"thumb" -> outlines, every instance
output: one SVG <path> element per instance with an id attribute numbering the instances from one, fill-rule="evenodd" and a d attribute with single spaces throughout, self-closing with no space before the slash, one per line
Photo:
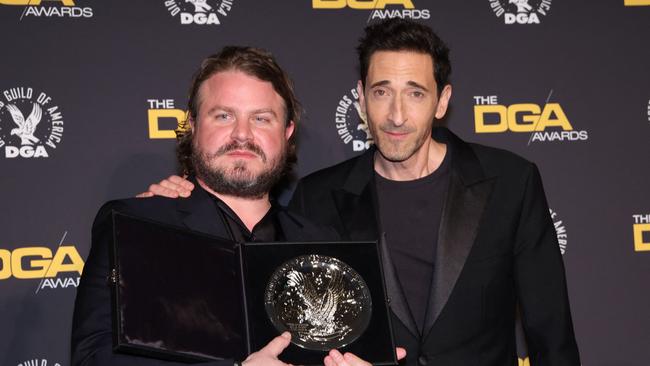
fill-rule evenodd
<path id="1" fill-rule="evenodd" d="M 259 352 L 264 353 L 271 355 L 275 357 L 279 356 L 286 347 L 290 344 L 291 335 L 289 332 L 285 332 L 276 337 L 271 341 L 263 348 Z"/>
<path id="2" fill-rule="evenodd" d="M 405 358 L 407 353 L 405 349 L 401 347 L 397 347 L 396 350 L 397 359 L 400 360 L 404 358 Z"/>

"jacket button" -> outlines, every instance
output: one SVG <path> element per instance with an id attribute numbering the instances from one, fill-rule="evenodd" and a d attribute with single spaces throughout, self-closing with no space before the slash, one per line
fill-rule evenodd
<path id="1" fill-rule="evenodd" d="M 427 365 L 428 361 L 426 356 L 420 355 L 417 360 L 418 364 L 422 366 Z"/>

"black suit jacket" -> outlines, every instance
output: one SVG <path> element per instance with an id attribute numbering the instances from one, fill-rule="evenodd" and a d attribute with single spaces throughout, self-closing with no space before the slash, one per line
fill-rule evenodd
<path id="1" fill-rule="evenodd" d="M 407 358 L 401 363 L 410 365 L 461 366 L 486 365 L 516 365 L 515 322 L 516 307 L 519 302 L 531 363 L 536 366 L 580 365 L 570 314 L 563 264 L 538 170 L 535 165 L 507 151 L 466 143 L 445 128 L 436 128 L 433 133 L 434 139 L 449 145 L 451 153 L 450 183 L 441 221 L 432 283 L 422 284 L 422 290 L 431 293 L 423 335 L 419 335 L 385 245 L 383 249 L 386 284 L 390 299 L 396 343 L 407 348 Z M 314 173 L 300 181 L 289 206 L 317 223 L 334 227 L 344 239 L 357 240 L 381 239 L 375 192 L 373 158 L 375 150 L 371 149 L 363 155 Z"/>
<path id="2" fill-rule="evenodd" d="M 75 366 L 81 365 L 106 366 L 147 365 L 176 365 L 176 363 L 142 357 L 113 353 L 112 348 L 112 334 L 110 288 L 107 284 L 109 272 L 109 245 L 111 212 L 115 210 L 120 212 L 225 238 L 229 237 L 227 229 L 224 225 L 213 199 L 202 189 L 196 189 L 190 197 L 185 199 L 170 199 L 159 197 L 144 199 L 135 198 L 108 202 L 99 210 L 92 228 L 92 246 L 86 262 L 80 284 L 77 290 L 73 319 L 71 364 Z M 278 219 L 287 240 L 296 241 L 338 240 L 338 235 L 334 231 L 317 227 L 300 216 L 281 209 L 278 213 Z M 206 362 L 205 365 L 233 365 L 232 361 Z"/>

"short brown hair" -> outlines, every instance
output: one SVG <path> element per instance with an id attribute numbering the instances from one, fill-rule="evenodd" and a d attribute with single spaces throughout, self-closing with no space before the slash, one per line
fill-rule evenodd
<path id="1" fill-rule="evenodd" d="M 407 19 L 393 18 L 369 25 L 364 29 L 365 34 L 359 41 L 357 49 L 359 60 L 360 81 L 365 86 L 371 56 L 377 51 L 412 51 L 427 54 L 432 58 L 438 95 L 449 82 L 451 71 L 451 64 L 449 58 L 449 50 L 444 42 L 430 27 Z"/>
<path id="2" fill-rule="evenodd" d="M 301 108 L 295 95 L 293 84 L 287 74 L 278 64 L 271 53 L 259 48 L 235 46 L 226 46 L 220 52 L 211 55 L 202 61 L 201 65 L 193 77 L 189 92 L 187 120 L 183 121 L 176 132 L 177 138 L 177 147 L 176 151 L 180 174 L 190 175 L 195 173 L 192 161 L 192 144 L 193 132 L 189 125 L 190 120 L 197 121 L 199 106 L 201 101 L 200 88 L 205 81 L 215 74 L 230 70 L 240 71 L 264 81 L 270 82 L 275 90 L 283 99 L 285 112 L 285 125 L 292 121 L 297 126 L 300 118 Z M 297 162 L 296 145 L 296 128 L 288 141 L 287 154 L 287 164 L 289 168 Z"/>

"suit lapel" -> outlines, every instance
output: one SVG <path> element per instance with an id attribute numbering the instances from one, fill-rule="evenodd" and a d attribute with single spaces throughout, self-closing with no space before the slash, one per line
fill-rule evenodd
<path id="1" fill-rule="evenodd" d="M 493 188 L 494 180 L 485 177 L 477 157 L 468 145 L 450 132 L 445 130 L 445 137 L 452 149 L 452 167 L 447 197 L 443 210 L 440 224 L 432 285 L 423 334 L 427 335 L 446 304 L 457 281 L 476 238 L 483 214 Z"/>
<path id="2" fill-rule="evenodd" d="M 205 190 L 199 186 L 195 179 L 191 179 L 196 188 L 189 198 L 178 199 L 177 207 L 184 217 L 182 220 L 188 229 L 205 233 L 223 238 L 230 239 L 230 235 L 225 226 L 213 200 Z"/>
<path id="3" fill-rule="evenodd" d="M 386 243 L 384 233 L 382 233 L 379 243 L 386 284 L 386 290 L 388 294 L 390 308 L 397 317 L 411 333 L 414 337 L 418 337 L 419 335 L 418 329 L 414 318 L 406 299 L 406 297 L 398 277 L 390 255 L 390 252 Z"/>
<path id="4" fill-rule="evenodd" d="M 379 244 L 387 291 L 390 303 L 390 309 L 414 336 L 418 335 L 417 326 L 411 313 L 391 259 L 389 251 L 379 227 L 378 210 L 376 203 L 376 195 L 373 176 L 375 171 L 373 165 L 375 149 L 373 148 L 358 158 L 357 163 L 351 172 L 342 188 L 331 192 L 344 230 L 343 238 L 351 240 L 378 240 Z"/>

